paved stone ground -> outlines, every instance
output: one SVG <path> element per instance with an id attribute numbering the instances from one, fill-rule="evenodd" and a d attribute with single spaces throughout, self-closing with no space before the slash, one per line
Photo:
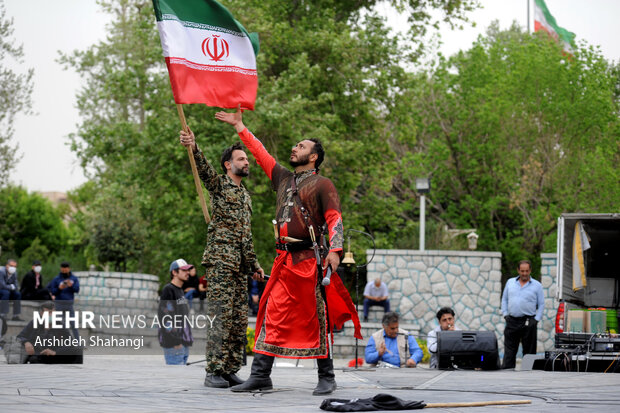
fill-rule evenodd
<path id="1" fill-rule="evenodd" d="M 316 372 L 313 361 L 301 361 L 299 366 L 295 368 L 295 361 L 286 360 L 275 367 L 271 376 L 278 391 L 261 394 L 233 393 L 226 389 L 210 389 L 203 386 L 204 362 L 188 366 L 165 366 L 162 356 L 86 356 L 83 365 L 0 365 L 0 412 L 65 412 L 69 410 L 103 412 L 158 412 L 178 410 L 186 411 L 243 412 L 318 412 L 323 397 L 312 396 L 311 392 L 316 383 Z M 379 393 L 388 393 L 406 400 L 423 400 L 429 403 L 527 399 L 533 403 L 526 405 L 455 408 L 435 408 L 437 412 L 567 412 L 616 412 L 620 411 L 620 374 L 547 372 L 541 371 L 436 371 L 422 366 L 415 369 L 336 370 L 338 389 L 331 397 L 340 398 L 357 398 L 370 397 Z M 239 374 L 244 378 L 249 375 L 249 366 L 245 366 Z M 344 360 L 336 360 L 336 366 L 344 366 Z M 199 356 L 192 356 L 189 361 L 199 361 Z"/>

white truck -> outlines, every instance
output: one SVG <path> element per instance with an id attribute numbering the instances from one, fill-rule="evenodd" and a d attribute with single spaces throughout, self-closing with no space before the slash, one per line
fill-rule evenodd
<path id="1" fill-rule="evenodd" d="M 620 372 L 620 337 L 617 324 L 613 311 L 620 312 L 620 213 L 564 213 L 558 219 L 557 260 L 557 299 L 558 307 L 555 326 L 555 350 L 546 353 L 538 368 L 561 370 L 613 371 Z M 567 318 L 570 309 L 606 308 L 607 320 L 607 331 L 595 333 L 585 331 L 579 332 L 567 327 Z M 582 288 L 574 289 L 580 283 L 586 284 Z M 580 235 L 579 240 L 574 236 L 577 230 Z"/>
<path id="2" fill-rule="evenodd" d="M 556 332 L 562 332 L 565 325 L 564 318 L 569 308 L 582 308 L 601 307 L 613 309 L 617 309 L 620 303 L 619 297 L 620 277 L 620 213 L 597 213 L 593 214 L 575 213 L 568 213 L 560 215 L 558 221 L 557 258 L 557 297 L 560 307 L 564 307 L 563 316 L 556 319 L 561 325 L 556 324 Z M 573 290 L 575 229 L 578 222 L 581 223 L 590 247 L 582 252 L 586 283 L 585 288 Z"/>

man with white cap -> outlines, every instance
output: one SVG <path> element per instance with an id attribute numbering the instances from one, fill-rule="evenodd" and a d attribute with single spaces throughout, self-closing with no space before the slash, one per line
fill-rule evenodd
<path id="1" fill-rule="evenodd" d="M 165 285 L 162 290 L 160 297 L 158 316 L 160 326 L 159 329 L 159 343 L 163 347 L 166 364 L 173 365 L 185 365 L 189 355 L 189 348 L 193 342 L 191 327 L 187 321 L 187 317 L 189 314 L 189 305 L 182 288 L 184 282 L 187 281 L 189 274 L 189 269 L 193 267 L 183 259 L 177 259 L 170 264 L 170 269 L 171 282 Z"/>

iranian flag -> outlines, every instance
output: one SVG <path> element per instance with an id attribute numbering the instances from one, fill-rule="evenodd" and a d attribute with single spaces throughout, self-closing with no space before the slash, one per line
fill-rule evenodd
<path id="1" fill-rule="evenodd" d="M 561 43 L 564 51 L 572 52 L 572 47 L 575 36 L 575 34 L 557 25 L 555 18 L 552 16 L 543 0 L 534 0 L 534 28 L 535 32 L 540 31 L 544 31 L 557 41 Z"/>
<path id="2" fill-rule="evenodd" d="M 258 82 L 256 66 L 256 55 L 258 51 L 258 37 L 255 33 L 249 34 L 241 24 L 235 20 L 229 11 L 215 0 L 153 0 L 154 8 L 164 56 L 168 68 L 174 99 L 177 104 L 203 103 L 209 106 L 225 108 L 235 108 L 240 104 L 242 108 L 253 110 L 257 92 Z"/>

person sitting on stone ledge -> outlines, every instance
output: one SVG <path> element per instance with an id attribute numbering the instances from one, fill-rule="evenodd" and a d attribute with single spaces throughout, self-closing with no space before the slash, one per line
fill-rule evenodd
<path id="1" fill-rule="evenodd" d="M 421 361 L 423 357 L 423 352 L 417 343 L 416 339 L 406 331 L 399 328 L 399 317 L 397 313 L 393 312 L 388 312 L 384 314 L 382 321 L 383 329 L 377 331 L 370 337 L 365 350 L 365 359 L 367 364 L 376 365 L 382 362 L 397 367 L 405 366 L 408 367 L 416 367 Z"/>
<path id="2" fill-rule="evenodd" d="M 10 304 L 11 301 L 13 304 L 13 316 L 10 320 L 17 321 L 24 321 L 20 318 L 21 308 L 21 294 L 19 290 L 17 279 L 17 261 L 14 259 L 8 259 L 6 266 L 0 268 L 0 315 L 3 315 L 7 320 Z"/>
<path id="3" fill-rule="evenodd" d="M 23 277 L 21 289 L 22 300 L 39 300 L 37 301 L 49 300 L 52 298 L 48 290 L 43 283 L 43 276 L 41 273 L 42 268 L 40 260 L 34 260 L 32 264 L 32 269 Z"/>
<path id="4" fill-rule="evenodd" d="M 387 286 L 380 278 L 376 278 L 373 282 L 368 282 L 363 293 L 364 298 L 363 303 L 363 311 L 364 321 L 368 321 L 369 306 L 379 306 L 383 307 L 386 313 L 390 311 L 390 302 L 388 296 L 388 290 Z"/>
<path id="5" fill-rule="evenodd" d="M 453 309 L 449 307 L 441 307 L 436 315 L 439 322 L 439 325 L 429 332 L 427 338 L 427 347 L 431 355 L 430 364 L 430 368 L 438 368 L 437 343 L 437 335 L 439 331 L 455 331 L 461 329 L 455 326 L 455 313 Z"/>
<path id="6" fill-rule="evenodd" d="M 76 343 L 74 338 L 68 329 L 61 327 L 52 327 L 51 316 L 48 325 L 42 324 L 34 328 L 34 320 L 31 320 L 21 332 L 17 335 L 17 339 L 22 343 L 27 356 L 23 363 L 39 364 L 37 363 L 52 364 L 69 364 L 79 362 L 80 347 Z M 55 308 L 54 301 L 43 301 L 39 307 L 39 312 L 42 314 L 46 312 L 52 313 Z"/>

